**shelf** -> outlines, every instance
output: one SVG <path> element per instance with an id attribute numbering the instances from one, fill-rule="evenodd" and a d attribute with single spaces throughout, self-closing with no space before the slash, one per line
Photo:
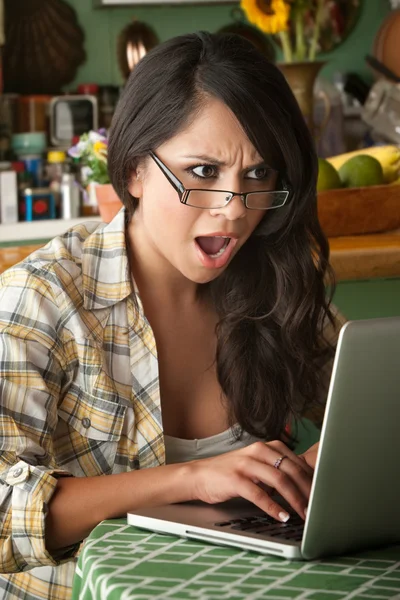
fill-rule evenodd
<path id="1" fill-rule="evenodd" d="M 86 216 L 68 220 L 56 219 L 28 222 L 21 222 L 10 224 L 0 224 L 0 245 L 5 244 L 10 245 L 11 241 L 19 244 L 22 242 L 34 240 L 48 240 L 58 235 L 62 234 L 70 228 L 78 224 L 93 221 L 101 222 L 100 216 Z"/>

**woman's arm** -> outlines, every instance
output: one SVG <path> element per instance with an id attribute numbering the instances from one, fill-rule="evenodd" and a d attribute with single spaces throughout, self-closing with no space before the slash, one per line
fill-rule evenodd
<path id="1" fill-rule="evenodd" d="M 311 486 L 312 469 L 279 441 L 266 444 L 259 442 L 245 448 L 212 458 L 199 460 L 181 464 L 163 466 L 113 475 L 84 478 L 60 478 L 49 506 L 46 521 L 46 546 L 51 552 L 83 540 L 101 520 L 125 516 L 127 512 L 140 508 L 194 500 L 200 500 L 212 504 L 238 497 L 245 498 L 278 520 L 287 521 L 285 511 L 259 484 L 263 484 L 276 490 L 304 518 Z M 281 455 L 287 455 L 279 470 L 273 467 L 276 461 Z"/>
<path id="2" fill-rule="evenodd" d="M 47 549 L 51 552 L 57 549 L 69 546 L 83 540 L 101 520 L 126 516 L 129 511 L 139 508 L 186 501 L 191 499 L 190 483 L 188 476 L 190 468 L 187 464 L 178 464 L 128 472 L 114 475 L 80 478 L 59 478 L 55 492 L 49 504 L 45 530 Z"/>
<path id="3" fill-rule="evenodd" d="M 56 561 L 47 551 L 44 540 L 45 507 L 49 503 L 57 484 L 57 477 L 69 475 L 68 471 L 59 468 L 54 456 L 53 445 L 53 435 L 57 422 L 57 400 L 60 394 L 64 369 L 62 353 L 56 331 L 58 313 L 52 299 L 48 283 L 20 269 L 2 275 L 2 280 L 9 280 L 11 285 L 0 286 L 0 572 L 7 573 L 22 571 L 38 566 L 55 565 Z M 68 554 L 75 549 L 66 549 Z"/>

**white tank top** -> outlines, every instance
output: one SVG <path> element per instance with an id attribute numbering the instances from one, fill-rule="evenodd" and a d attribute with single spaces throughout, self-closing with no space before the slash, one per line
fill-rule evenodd
<path id="1" fill-rule="evenodd" d="M 188 440 L 165 435 L 166 461 L 167 464 L 173 464 L 212 457 L 245 447 L 260 440 L 244 432 L 240 440 L 235 439 L 232 428 L 210 437 L 200 439 Z"/>

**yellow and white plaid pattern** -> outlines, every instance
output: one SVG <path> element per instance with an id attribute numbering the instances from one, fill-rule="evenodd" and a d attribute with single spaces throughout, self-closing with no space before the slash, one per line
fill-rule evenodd
<path id="1" fill-rule="evenodd" d="M 0 574 L 0 599 L 69 599 L 79 544 L 52 556 L 45 550 L 44 537 L 46 507 L 52 496 L 59 476 L 87 477 L 117 473 L 165 464 L 165 452 L 161 420 L 157 359 L 155 340 L 138 298 L 139 311 L 135 308 L 125 242 L 125 213 L 123 209 L 109 225 L 89 223 L 75 227 L 0 276 Z"/>
<path id="2" fill-rule="evenodd" d="M 123 208 L 110 224 L 89 223 L 75 227 L 0 276 L 0 574 L 0 598 L 7 600 L 69 599 L 80 544 L 64 549 L 52 556 L 45 550 L 44 537 L 46 507 L 54 492 L 58 476 L 86 477 L 118 473 L 165 464 L 165 449 L 162 429 L 157 358 L 155 339 L 137 295 L 138 311 L 134 302 L 125 241 L 125 212 Z M 329 380 L 331 364 L 325 368 Z"/>

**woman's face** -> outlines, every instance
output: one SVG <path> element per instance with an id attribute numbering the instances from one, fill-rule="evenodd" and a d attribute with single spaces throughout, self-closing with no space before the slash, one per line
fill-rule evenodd
<path id="1" fill-rule="evenodd" d="M 200 209 L 182 204 L 176 191 L 152 158 L 148 158 L 132 179 L 129 190 L 133 196 L 140 198 L 138 207 L 133 218 L 133 239 L 138 235 L 142 249 L 146 243 L 146 256 L 161 261 L 163 268 L 179 273 L 192 282 L 205 283 L 215 279 L 227 266 L 249 237 L 265 215 L 265 211 L 247 209 L 239 196 L 234 196 L 228 205 L 223 208 Z M 211 98 L 187 128 L 155 150 L 157 156 L 187 188 L 244 192 L 274 189 L 277 174 L 268 167 L 249 140 L 232 112 L 219 100 Z"/>

